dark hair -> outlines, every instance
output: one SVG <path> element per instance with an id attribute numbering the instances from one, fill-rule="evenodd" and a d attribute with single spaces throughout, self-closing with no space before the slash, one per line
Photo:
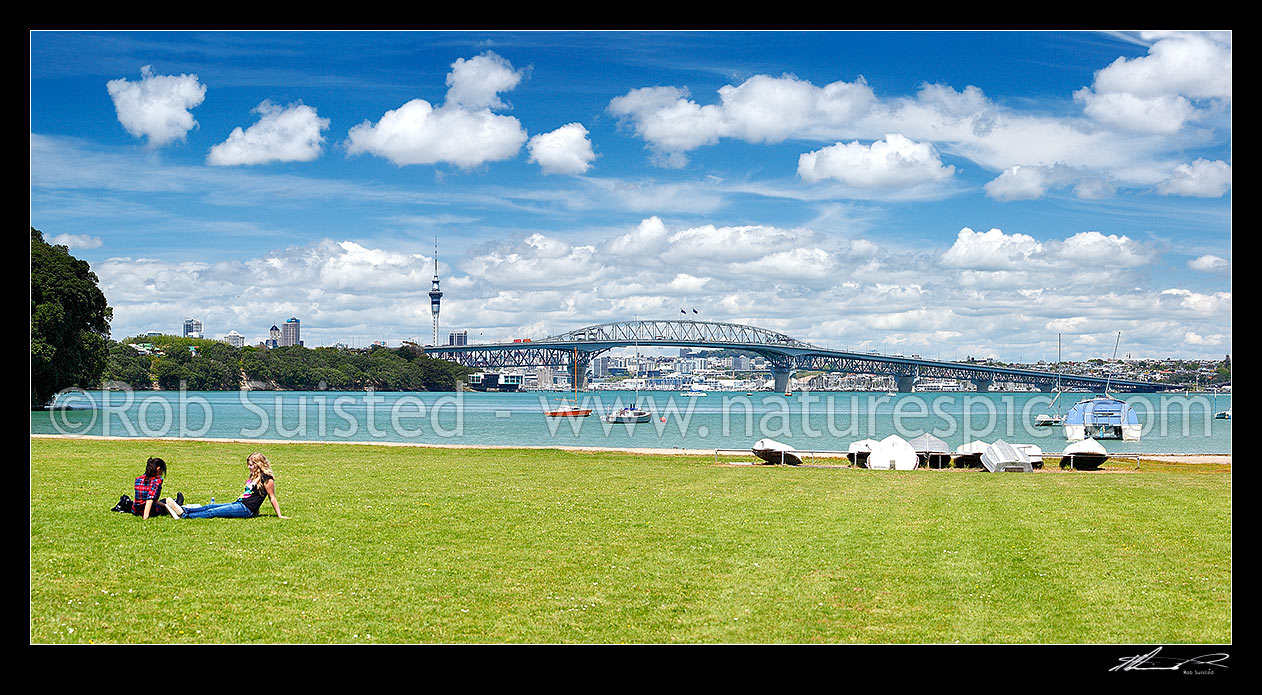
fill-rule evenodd
<path id="1" fill-rule="evenodd" d="M 146 469 L 144 475 L 145 478 L 151 478 L 159 476 L 161 474 L 165 474 L 167 467 L 166 463 L 161 458 L 152 457 L 147 460 Z"/>

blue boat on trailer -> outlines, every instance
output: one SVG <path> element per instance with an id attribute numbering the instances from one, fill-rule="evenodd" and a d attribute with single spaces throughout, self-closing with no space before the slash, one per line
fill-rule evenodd
<path id="1" fill-rule="evenodd" d="M 1063 424 L 1063 431 L 1068 440 L 1100 439 L 1134 441 L 1139 441 L 1142 429 L 1137 414 L 1126 402 L 1106 395 L 1082 400 L 1066 413 Z"/>

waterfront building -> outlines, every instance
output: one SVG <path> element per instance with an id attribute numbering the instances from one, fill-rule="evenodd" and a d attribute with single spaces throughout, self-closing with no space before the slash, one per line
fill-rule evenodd
<path id="1" fill-rule="evenodd" d="M 203 325 L 201 321 L 193 318 L 184 318 L 183 323 L 183 329 L 182 336 L 185 338 L 203 338 Z"/>
<path id="2" fill-rule="evenodd" d="M 450 346 L 463 346 L 468 344 L 468 331 L 457 331 L 449 333 L 448 344 Z"/>
<path id="3" fill-rule="evenodd" d="M 600 356 L 591 361 L 593 376 L 595 378 L 604 378 L 609 376 L 610 358 L 607 356 Z"/>
<path id="4" fill-rule="evenodd" d="M 291 317 L 285 321 L 280 337 L 279 346 L 300 346 L 303 344 L 300 338 L 300 321 L 295 317 Z"/>

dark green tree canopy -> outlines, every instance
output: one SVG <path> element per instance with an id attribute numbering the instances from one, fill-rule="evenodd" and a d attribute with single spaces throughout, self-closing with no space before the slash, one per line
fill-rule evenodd
<path id="1" fill-rule="evenodd" d="M 98 279 L 85 261 L 73 257 L 66 246 L 48 244 L 40 231 L 31 227 L 31 408 L 44 407 L 62 389 L 77 386 L 87 388 L 96 387 L 100 382 L 108 358 L 107 339 L 112 311 L 98 285 Z"/>

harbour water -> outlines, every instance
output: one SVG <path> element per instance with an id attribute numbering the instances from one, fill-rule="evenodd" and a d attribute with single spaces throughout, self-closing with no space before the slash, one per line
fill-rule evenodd
<path id="1" fill-rule="evenodd" d="M 77 391 L 60 395 L 51 410 L 31 412 L 31 434 L 366 442 L 398 442 L 474 446 L 566 446 L 661 449 L 747 449 L 759 438 L 770 437 L 804 450 L 844 451 L 852 441 L 896 434 L 907 439 L 929 432 L 953 447 L 975 440 L 1036 444 L 1046 452 L 1060 452 L 1068 443 L 1060 427 L 1034 427 L 1037 415 L 1050 412 L 1051 393 L 937 393 L 811 392 L 794 394 L 719 392 L 693 398 L 677 392 L 640 392 L 637 403 L 653 412 L 652 422 L 631 425 L 602 423 L 598 415 L 631 403 L 632 392 L 600 391 L 579 394 L 579 404 L 594 411 L 588 418 L 547 418 L 541 413 L 568 394 L 552 392 L 229 392 L 157 391 L 151 392 Z M 1231 453 L 1231 419 L 1215 419 L 1213 413 L 1231 408 L 1230 394 L 1117 394 L 1138 411 L 1143 430 L 1140 442 L 1103 441 L 1109 453 Z M 1062 412 L 1087 394 L 1066 393 L 1056 403 Z"/>

